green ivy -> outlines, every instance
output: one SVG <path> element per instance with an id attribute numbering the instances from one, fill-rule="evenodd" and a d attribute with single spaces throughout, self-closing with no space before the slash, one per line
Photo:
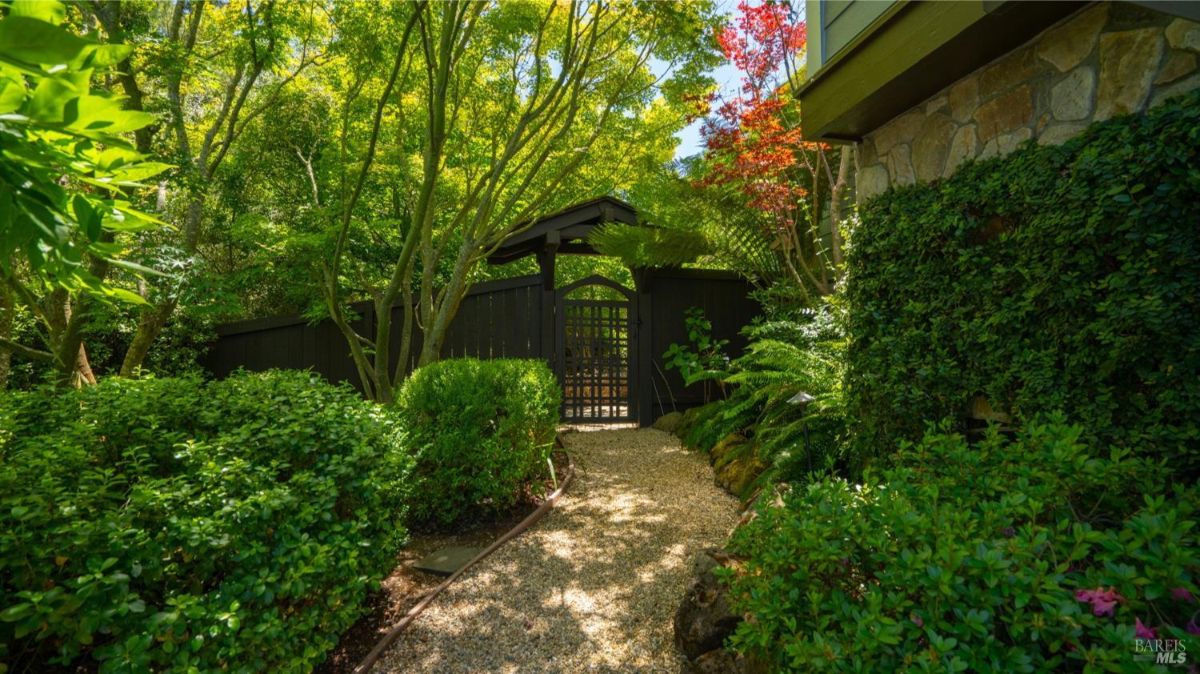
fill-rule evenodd
<path id="1" fill-rule="evenodd" d="M 1190 480 L 1200 474 L 1200 207 L 1200 92 L 1140 114 L 1098 123 L 1062 146 L 1025 145 L 1009 156 L 967 165 L 946 181 L 894 189 L 866 203 L 849 260 L 849 345 L 846 384 L 848 415 L 855 420 L 854 450 L 868 455 L 921 436 L 925 420 L 953 418 L 961 429 L 970 400 L 980 395 L 1019 423 L 1050 410 L 1061 410 L 1082 427 L 1090 445 L 1127 447 L 1142 455 L 1166 459 L 1171 470 Z"/>
<path id="2" fill-rule="evenodd" d="M 710 396 L 709 382 L 715 381 L 723 392 L 723 381 L 729 374 L 729 358 L 724 351 L 730 340 L 712 339 L 712 322 L 705 318 L 702 308 L 692 306 L 686 310 L 684 320 L 689 343 L 684 345 L 672 342 L 662 357 L 665 370 L 678 369 L 686 387 L 703 381 L 706 402 Z"/>
<path id="3" fill-rule="evenodd" d="M 536 477 L 547 475 L 549 458 L 558 422 L 561 397 L 556 379 L 544 362 L 535 360 L 462 358 L 441 361 L 420 368 L 406 381 L 396 402 L 416 460 L 413 511 L 414 518 L 448 524 L 476 510 L 501 511 L 514 505 L 531 486 Z"/>
<path id="4" fill-rule="evenodd" d="M 44 390 L 0 395 L 0 670 L 34 671 L 49 663 L 105 672 L 308 672 L 361 613 L 363 598 L 394 565 L 394 554 L 403 540 L 410 460 L 400 448 L 402 435 L 389 410 L 364 401 L 348 387 L 333 387 L 305 372 L 242 374 L 212 384 L 193 378 L 106 381 L 79 391 Z"/>

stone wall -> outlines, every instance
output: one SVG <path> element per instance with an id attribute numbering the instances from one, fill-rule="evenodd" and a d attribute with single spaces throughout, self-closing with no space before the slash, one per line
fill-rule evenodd
<path id="1" fill-rule="evenodd" d="M 1154 106 L 1174 96 L 1200 87 L 1196 53 L 1200 52 L 1200 24 L 1124 3 L 1102 2 L 1071 15 L 1022 46 L 979 69 L 867 135 L 859 146 L 857 192 L 860 201 L 894 186 L 948 177 L 964 162 L 1008 153 L 1030 138 L 1044 144 L 1058 144 L 1079 133 L 1091 123 Z"/>

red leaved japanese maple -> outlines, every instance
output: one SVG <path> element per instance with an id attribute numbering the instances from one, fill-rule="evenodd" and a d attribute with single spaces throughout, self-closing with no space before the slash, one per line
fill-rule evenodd
<path id="1" fill-rule="evenodd" d="M 701 187 L 731 188 L 744 196 L 746 206 L 762 214 L 759 223 L 790 277 L 802 288 L 820 295 L 831 293 L 841 264 L 841 239 L 835 225 L 821 236 L 821 208 L 828 201 L 832 223 L 841 222 L 840 205 L 850 166 L 850 153 L 842 151 L 836 177 L 827 156 L 834 150 L 827 145 L 804 141 L 799 124 L 799 103 L 791 94 L 798 75 L 796 64 L 804 59 L 807 34 L 805 22 L 797 18 L 788 4 L 768 0 L 757 4 L 744 0 L 738 6 L 738 16 L 716 36 L 721 49 L 740 74 L 740 86 L 737 95 L 721 99 L 702 129 L 706 149 L 707 169 L 699 183 Z"/>

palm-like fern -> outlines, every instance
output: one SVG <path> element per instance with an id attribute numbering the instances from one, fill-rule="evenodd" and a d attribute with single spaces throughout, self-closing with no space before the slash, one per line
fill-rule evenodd
<path id="1" fill-rule="evenodd" d="M 601 225 L 590 233 L 588 240 L 597 251 L 604 255 L 619 257 L 628 267 L 674 267 L 693 262 L 711 252 L 711 246 L 707 238 L 700 231 L 651 226 L 638 226 L 609 222 Z"/>

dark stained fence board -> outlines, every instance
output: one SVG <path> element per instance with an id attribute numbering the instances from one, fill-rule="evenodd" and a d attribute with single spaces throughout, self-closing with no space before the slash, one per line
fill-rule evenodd
<path id="1" fill-rule="evenodd" d="M 662 413 L 703 403 L 702 386 L 685 387 L 679 372 L 665 370 L 662 355 L 672 343 L 686 344 L 685 311 L 692 306 L 700 307 L 713 325 L 714 338 L 731 340 L 727 352 L 736 358 L 746 346 L 740 332 L 761 310 L 749 296 L 750 284 L 731 273 L 703 270 L 652 270 L 639 272 L 641 280 L 636 294 L 624 288 L 628 302 L 597 302 L 597 321 L 608 325 L 619 318 L 612 313 L 623 305 L 630 324 L 625 365 L 628 369 L 629 407 L 620 412 L 647 424 Z M 555 307 L 556 291 L 545 291 L 538 274 L 476 284 L 469 290 L 447 332 L 442 357 L 539 358 L 548 362 L 562 381 L 561 333 L 551 329 L 562 306 Z M 217 327 L 218 337 L 203 360 L 204 367 L 216 377 L 224 377 L 240 367 L 254 372 L 271 368 L 310 369 L 333 382 L 345 381 L 362 388 L 344 336 L 330 320 L 313 323 L 298 315 L 241 321 Z M 351 307 L 357 316 L 352 325 L 361 334 L 374 337 L 375 323 L 372 304 L 363 301 Z M 403 333 L 404 311 L 394 307 L 390 342 L 391 366 L 395 368 Z M 414 328 L 405 371 L 414 370 L 422 349 L 422 333 Z M 611 385 L 611 375 L 589 370 L 587 385 L 594 392 Z M 618 416 L 610 400 L 603 400 L 608 415 Z"/>
<path id="2" fill-rule="evenodd" d="M 720 271 L 683 269 L 679 270 L 655 270 L 648 273 L 653 306 L 650 321 L 649 353 L 642 356 L 649 358 L 651 390 L 641 395 L 650 397 L 650 413 L 642 415 L 642 420 L 675 410 L 683 410 L 705 403 L 702 383 L 686 387 L 678 370 L 667 370 L 663 356 L 672 343 L 687 345 L 688 341 L 685 319 L 687 310 L 692 307 L 700 307 L 713 327 L 713 338 L 730 340 L 725 352 L 734 358 L 744 351 L 747 341 L 740 331 L 761 313 L 761 306 L 749 296 L 753 286 L 736 275 Z"/>

